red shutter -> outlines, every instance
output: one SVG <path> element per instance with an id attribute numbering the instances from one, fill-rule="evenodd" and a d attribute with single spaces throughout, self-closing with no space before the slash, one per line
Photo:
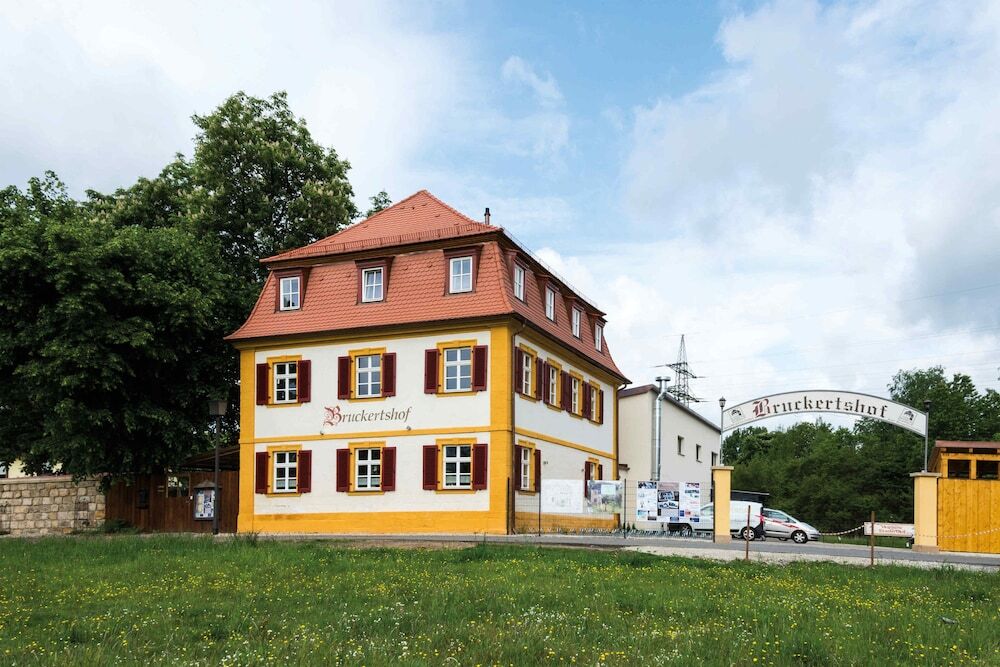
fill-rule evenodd
<path id="1" fill-rule="evenodd" d="M 571 411 L 572 403 L 572 380 L 570 375 L 566 372 L 561 372 L 562 398 L 561 396 L 562 403 L 561 408 L 567 411 Z"/>
<path id="2" fill-rule="evenodd" d="M 591 411 L 593 406 L 592 395 L 592 390 L 590 385 L 584 384 L 583 387 L 583 392 L 582 411 L 583 415 L 592 420 L 593 416 Z"/>
<path id="3" fill-rule="evenodd" d="M 539 359 L 535 359 L 535 370 L 536 376 L 534 390 L 536 399 L 542 399 L 544 395 L 543 388 L 544 376 L 546 372 L 544 362 Z"/>
<path id="4" fill-rule="evenodd" d="M 382 396 L 396 396 L 396 353 L 385 353 L 382 357 Z"/>
<path id="5" fill-rule="evenodd" d="M 338 399 L 350 399 L 351 380 L 350 376 L 351 370 L 351 358 L 347 356 L 338 357 Z"/>
<path id="6" fill-rule="evenodd" d="M 541 488 L 541 468 L 542 464 L 541 453 L 539 449 L 535 449 L 534 454 L 534 491 L 540 492 Z"/>
<path id="7" fill-rule="evenodd" d="M 310 402 L 311 398 L 311 360 L 299 360 L 297 367 L 297 398 L 300 403 Z"/>
<path id="8" fill-rule="evenodd" d="M 311 464 L 312 452 L 309 450 L 299 450 L 297 458 L 297 491 L 301 493 L 307 493 L 311 492 Z"/>
<path id="9" fill-rule="evenodd" d="M 583 488 L 584 498 L 588 497 L 588 483 L 591 477 L 591 462 L 585 462 L 584 471 L 584 483 Z"/>
<path id="10" fill-rule="evenodd" d="M 515 445 L 513 449 L 514 463 L 514 486 L 515 490 L 523 490 L 526 480 L 523 479 L 522 475 L 521 460 L 523 447 Z"/>
<path id="11" fill-rule="evenodd" d="M 515 349 L 514 360 L 514 372 L 513 376 L 514 380 L 514 386 L 515 392 L 523 394 L 523 369 L 525 353 L 519 349 Z"/>
<path id="12" fill-rule="evenodd" d="M 423 489 L 428 490 L 436 490 L 438 480 L 437 445 L 425 445 L 423 448 Z"/>
<path id="13" fill-rule="evenodd" d="M 268 485 L 268 452 L 257 452 L 255 455 L 255 493 L 262 494 L 266 494 Z"/>
<path id="14" fill-rule="evenodd" d="M 256 405 L 265 405 L 268 403 L 269 391 L 269 365 L 265 363 L 256 364 Z"/>
<path id="15" fill-rule="evenodd" d="M 472 391 L 484 391 L 487 387 L 488 346 L 476 346 L 473 348 L 472 367 Z"/>
<path id="16" fill-rule="evenodd" d="M 396 478 L 396 447 L 383 447 L 381 454 L 381 468 L 382 474 L 381 491 L 394 491 Z"/>
<path id="17" fill-rule="evenodd" d="M 350 450 L 346 448 L 336 450 L 336 492 L 348 492 L 350 489 Z"/>
<path id="18" fill-rule="evenodd" d="M 550 387 L 551 383 L 550 370 L 550 365 L 546 362 L 541 365 L 543 370 L 541 379 L 542 393 L 542 397 L 545 403 L 549 405 L 550 397 Z"/>
<path id="19" fill-rule="evenodd" d="M 472 477 L 472 488 L 478 490 L 487 489 L 488 459 L 488 449 L 486 444 L 476 444 L 473 446 Z"/>
<path id="20" fill-rule="evenodd" d="M 598 395 L 598 423 L 603 424 L 604 422 L 605 409 L 604 392 L 603 390 L 599 390 Z"/>
<path id="21" fill-rule="evenodd" d="M 603 470 L 603 464 L 599 464 L 598 466 L 597 477 L 598 480 L 602 480 L 604 479 Z"/>
<path id="22" fill-rule="evenodd" d="M 437 393 L 438 387 L 438 359 L 439 351 L 436 349 L 425 350 L 425 365 L 424 388 L 424 393 L 433 394 Z"/>

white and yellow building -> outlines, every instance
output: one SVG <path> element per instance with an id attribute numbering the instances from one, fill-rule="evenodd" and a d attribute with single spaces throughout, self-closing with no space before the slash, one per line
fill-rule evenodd
<path id="1" fill-rule="evenodd" d="M 240 493 L 238 531 L 340 533 L 505 533 L 516 529 L 518 499 L 535 495 L 540 477 L 580 480 L 582 495 L 586 480 L 616 478 L 616 390 L 625 380 L 611 358 L 604 335 L 605 315 L 541 265 L 498 226 L 472 221 L 423 190 L 364 221 L 316 243 L 263 260 L 270 272 L 258 301 L 245 324 L 228 338 L 240 350 L 241 380 Z M 570 528 L 612 521 L 560 515 L 546 518 L 546 523 Z"/>

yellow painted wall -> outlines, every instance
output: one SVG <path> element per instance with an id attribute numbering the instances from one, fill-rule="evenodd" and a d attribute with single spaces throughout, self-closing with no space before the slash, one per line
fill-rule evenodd
<path id="1" fill-rule="evenodd" d="M 1000 480 L 973 480 L 941 478 L 939 482 L 938 495 L 939 504 L 938 519 L 938 542 L 941 550 L 971 552 L 1000 553 Z M 967 535 L 983 531 L 994 531 L 985 534 Z M 948 537 L 960 535 L 966 537 Z"/>
<path id="2" fill-rule="evenodd" d="M 618 527 L 618 522 L 613 518 L 600 518 L 576 515 L 548 514 L 542 513 L 541 518 L 541 532 L 546 533 L 571 532 L 588 529 L 612 530 Z M 515 517 L 515 533 L 528 534 L 539 531 L 539 514 L 529 512 L 516 512 Z"/>

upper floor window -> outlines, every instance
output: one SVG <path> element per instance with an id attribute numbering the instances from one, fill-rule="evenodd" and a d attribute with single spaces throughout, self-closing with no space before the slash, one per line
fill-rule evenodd
<path id="1" fill-rule="evenodd" d="M 696 444 L 696 448 L 695 453 L 696 457 L 696 461 L 701 461 L 701 446 L 700 444 Z"/>
<path id="2" fill-rule="evenodd" d="M 595 348 L 598 352 L 602 351 L 603 341 L 603 326 L 596 323 L 594 332 L 595 344 Z"/>
<path id="3" fill-rule="evenodd" d="M 716 452 L 712 452 L 711 455 L 711 464 L 714 468 L 718 463 L 718 455 Z"/>
<path id="4" fill-rule="evenodd" d="M 579 309 L 573 307 L 572 312 L 572 333 L 574 337 L 580 338 L 581 334 L 580 330 L 581 324 L 581 313 Z"/>
<path id="5" fill-rule="evenodd" d="M 549 371 L 548 396 L 548 402 L 550 405 L 557 406 L 559 405 L 560 386 L 560 372 L 558 368 L 550 366 Z"/>
<path id="6" fill-rule="evenodd" d="M 280 299 L 279 306 L 280 310 L 294 310 L 300 308 L 301 286 L 301 276 L 289 276 L 280 278 Z"/>
<path id="7" fill-rule="evenodd" d="M 677 436 L 677 455 L 684 455 L 683 449 L 684 439 L 682 436 Z"/>
<path id="8" fill-rule="evenodd" d="M 450 288 L 450 293 L 459 293 L 472 291 L 473 258 L 470 256 L 451 258 L 449 262 Z"/>
<path id="9" fill-rule="evenodd" d="M 360 355 L 355 357 L 356 383 L 356 398 L 367 398 L 380 396 L 382 392 L 382 354 L 373 354 L 371 355 Z"/>
<path id="10" fill-rule="evenodd" d="M 524 291 L 525 287 L 525 269 L 519 265 L 515 265 L 513 275 L 514 293 L 517 298 L 523 301 L 525 300 L 525 295 Z"/>
<path id="11" fill-rule="evenodd" d="M 278 493 L 296 492 L 297 488 L 298 467 L 297 463 L 298 453 L 295 451 L 278 451 L 274 452 L 273 479 L 273 492 Z"/>
<path id="12" fill-rule="evenodd" d="M 521 393 L 529 396 L 533 395 L 534 390 L 533 383 L 533 377 L 535 362 L 533 355 L 526 353 L 521 353 L 521 375 L 520 379 L 521 385 Z"/>
<path id="13" fill-rule="evenodd" d="M 576 415 L 581 414 L 580 398 L 581 394 L 581 380 L 575 377 L 572 377 L 571 382 L 571 412 Z"/>
<path id="14" fill-rule="evenodd" d="M 555 321 L 555 294 L 554 290 L 550 288 L 546 288 L 545 295 L 545 314 L 548 319 Z"/>
<path id="15" fill-rule="evenodd" d="M 384 290 L 384 271 L 383 267 L 375 267 L 362 270 L 362 302 L 375 302 L 383 300 Z"/>
<path id="16" fill-rule="evenodd" d="M 444 377 L 444 392 L 470 391 L 472 380 L 472 347 L 458 347 L 456 348 L 445 348 L 443 353 Z"/>
<path id="17" fill-rule="evenodd" d="M 598 422 L 600 418 L 601 402 L 601 395 L 600 390 L 597 386 L 589 385 L 586 389 L 590 395 L 590 413 L 588 417 L 591 421 Z"/>
<path id="18" fill-rule="evenodd" d="M 297 362 L 285 362 L 275 363 L 273 367 L 274 397 L 274 403 L 292 403 L 297 402 L 298 396 L 297 379 L 298 381 Z"/>

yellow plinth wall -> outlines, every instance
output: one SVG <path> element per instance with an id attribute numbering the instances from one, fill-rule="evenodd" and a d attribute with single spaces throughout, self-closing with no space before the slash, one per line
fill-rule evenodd
<path id="1" fill-rule="evenodd" d="M 729 466 L 712 466 L 712 476 L 714 492 L 714 530 L 713 541 L 717 543 L 727 543 L 731 541 L 730 526 L 731 479 L 733 467 Z"/>
<path id="2" fill-rule="evenodd" d="M 915 535 L 913 547 L 913 551 L 932 552 L 939 552 L 938 539 L 938 480 L 942 476 L 938 473 L 920 472 L 910 474 L 914 481 L 914 531 Z"/>
<path id="3" fill-rule="evenodd" d="M 557 514 L 543 514 L 541 516 L 541 532 L 546 533 L 571 532 L 590 529 L 605 530 L 612 530 L 618 527 L 618 521 L 614 518 L 606 518 Z M 517 512 L 514 519 L 515 525 L 515 532 L 523 534 L 528 533 L 537 533 L 539 529 L 539 517 L 538 513 L 522 512 Z"/>
<path id="4" fill-rule="evenodd" d="M 293 533 L 372 534 L 398 533 L 405 534 L 472 533 L 506 534 L 506 520 L 502 505 L 498 511 L 474 512 L 368 512 L 256 515 L 253 519 L 253 530 L 263 533 Z"/>

